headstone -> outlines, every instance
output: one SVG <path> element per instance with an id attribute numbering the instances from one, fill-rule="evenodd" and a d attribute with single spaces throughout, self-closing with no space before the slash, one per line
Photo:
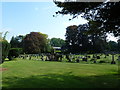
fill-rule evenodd
<path id="1" fill-rule="evenodd" d="M 94 60 L 94 63 L 96 63 L 96 60 Z"/>
<path id="2" fill-rule="evenodd" d="M 109 54 L 106 54 L 106 56 L 109 56 Z"/>
<path id="3" fill-rule="evenodd" d="M 96 59 L 93 58 L 89 61 L 94 61 Z"/>
<path id="4" fill-rule="evenodd" d="M 86 61 L 87 63 L 87 58 L 85 57 L 81 59 L 83 60 L 81 61 Z"/>
<path id="5" fill-rule="evenodd" d="M 69 56 L 70 55 L 66 55 L 66 60 L 67 58 L 68 62 L 71 62 L 72 61 Z"/>
<path id="6" fill-rule="evenodd" d="M 86 56 L 89 58 L 90 58 L 90 56 Z"/>
<path id="7" fill-rule="evenodd" d="M 29 60 L 31 60 L 32 56 L 31 58 L 31 54 L 29 57 Z"/>
<path id="8" fill-rule="evenodd" d="M 81 61 L 77 58 L 76 61 L 78 63 Z"/>
<path id="9" fill-rule="evenodd" d="M 44 61 L 43 55 L 41 55 L 41 60 Z"/>
<path id="10" fill-rule="evenodd" d="M 107 63 L 104 61 L 99 61 L 99 63 Z"/>
<path id="11" fill-rule="evenodd" d="M 106 58 L 106 54 L 105 57 L 103 58 Z"/>
<path id="12" fill-rule="evenodd" d="M 100 59 L 100 56 L 97 56 L 97 59 Z"/>

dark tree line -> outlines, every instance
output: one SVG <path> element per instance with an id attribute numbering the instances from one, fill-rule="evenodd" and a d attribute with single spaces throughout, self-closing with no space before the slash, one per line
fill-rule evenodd
<path id="1" fill-rule="evenodd" d="M 107 44 L 106 39 L 106 35 L 94 34 L 86 34 L 86 31 L 89 29 L 88 24 L 82 24 L 84 25 L 75 26 L 77 25 L 70 26 L 66 28 L 66 36 L 65 34 L 66 38 L 66 45 L 68 49 L 68 52 L 75 53 L 99 53 L 104 52 L 105 48 L 106 50 Z"/>
<path id="2" fill-rule="evenodd" d="M 81 16 L 89 21 L 88 23 L 87 30 L 84 28 L 86 28 L 85 25 L 78 25 L 79 29 L 78 30 L 74 30 L 77 26 L 72 26 L 68 27 L 66 33 L 66 38 L 67 46 L 69 47 L 69 51 L 73 50 L 75 52 L 78 50 L 84 52 L 85 50 L 85 52 L 89 50 L 91 53 L 91 51 L 96 52 L 100 52 L 105 50 L 112 51 L 117 50 L 119 53 L 119 48 L 117 47 L 120 47 L 119 41 L 118 43 L 114 42 L 106 42 L 106 33 L 113 33 L 115 37 L 119 37 L 120 35 L 120 13 L 117 13 L 120 8 L 120 2 L 111 2 L 107 1 L 106 3 L 102 2 L 91 2 L 88 0 L 88 2 L 76 2 L 79 0 L 75 0 L 71 2 L 71 0 L 66 0 L 63 2 L 55 0 L 54 0 L 54 4 L 55 3 L 57 7 L 61 8 L 61 10 L 57 11 L 56 14 L 60 14 L 65 15 L 69 14 L 73 16 L 71 20 L 79 16 L 79 15 L 83 15 Z M 74 32 L 71 34 L 74 36 L 71 36 L 70 32 Z M 73 27 L 75 28 L 72 30 Z M 69 28 L 70 28 L 72 29 L 70 30 Z M 76 33 L 78 32 L 79 34 Z M 69 32 L 69 36 L 68 34 Z M 74 41 L 73 39 L 74 37 Z M 114 45 L 114 49 L 113 47 Z M 74 35 L 75 34 L 77 35 Z M 87 47 L 88 46 L 90 47 Z"/>

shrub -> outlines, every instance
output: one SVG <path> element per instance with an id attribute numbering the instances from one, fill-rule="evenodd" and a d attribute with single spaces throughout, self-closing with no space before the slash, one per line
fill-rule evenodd
<path id="1" fill-rule="evenodd" d="M 8 41 L 6 40 L 1 39 L 0 42 L 1 45 L 2 43 L 2 61 L 0 63 L 3 63 L 6 57 L 7 57 L 11 46 L 10 43 L 6 42 Z"/>
<path id="2" fill-rule="evenodd" d="M 22 52 L 23 51 L 22 48 L 11 48 L 8 55 L 8 59 L 11 60 L 14 58 L 18 57 Z"/>

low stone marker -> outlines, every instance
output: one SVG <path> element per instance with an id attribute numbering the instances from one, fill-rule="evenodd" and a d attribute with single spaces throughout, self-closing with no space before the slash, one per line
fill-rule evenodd
<path id="1" fill-rule="evenodd" d="M 78 63 L 81 61 L 77 58 L 76 61 Z"/>
<path id="2" fill-rule="evenodd" d="M 87 63 L 87 59 L 88 58 L 84 57 L 83 56 L 82 61 L 86 61 Z"/>
<path id="3" fill-rule="evenodd" d="M 97 59 L 100 59 L 100 56 L 97 56 Z"/>

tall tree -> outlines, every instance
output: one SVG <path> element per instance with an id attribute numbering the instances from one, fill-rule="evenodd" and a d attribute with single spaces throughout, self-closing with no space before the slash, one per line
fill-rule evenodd
<path id="1" fill-rule="evenodd" d="M 23 48 L 22 41 L 25 36 L 21 35 L 15 37 L 14 36 L 12 37 L 10 42 L 11 46 L 11 48 Z"/>
<path id="2" fill-rule="evenodd" d="M 76 28 L 79 28 L 75 25 L 71 25 L 73 26 L 68 26 L 66 29 L 66 36 L 65 34 L 66 40 L 66 44 L 68 48 L 68 52 L 76 53 L 76 51 L 79 51 L 78 48 L 79 47 L 78 42 L 78 29 Z"/>
<path id="3" fill-rule="evenodd" d="M 0 51 L 3 51 L 1 52 L 3 53 L 0 52 L 0 64 L 4 62 L 5 58 L 7 57 L 11 46 L 9 42 L 8 44 L 8 41 L 6 39 L 7 31 L 4 35 L 4 37 L 1 37 L 0 35 Z M 1 56 L 2 56 L 2 57 L 1 58 Z"/>
<path id="4" fill-rule="evenodd" d="M 49 37 L 45 34 L 38 32 L 32 32 L 29 34 L 27 34 L 23 40 L 24 52 L 27 53 L 35 54 L 36 53 L 40 53 L 45 51 L 47 42 L 47 37 Z"/>
<path id="5" fill-rule="evenodd" d="M 50 45 L 54 47 L 62 47 L 65 43 L 66 42 L 62 39 L 58 38 L 51 38 L 50 41 Z"/>
<path id="6" fill-rule="evenodd" d="M 88 24 L 82 24 L 84 25 L 75 26 L 77 25 L 70 26 L 66 28 L 66 36 L 65 34 L 66 38 L 66 44 L 68 48 L 68 52 L 77 53 L 79 52 L 84 53 L 89 52 L 94 53 L 98 52 L 96 53 L 103 52 L 106 48 L 106 43 L 107 45 L 106 41 L 106 37 L 105 35 L 95 34 L 97 33 L 93 34 L 94 33 L 90 34 L 88 34 L 85 32 L 89 30 Z"/>

